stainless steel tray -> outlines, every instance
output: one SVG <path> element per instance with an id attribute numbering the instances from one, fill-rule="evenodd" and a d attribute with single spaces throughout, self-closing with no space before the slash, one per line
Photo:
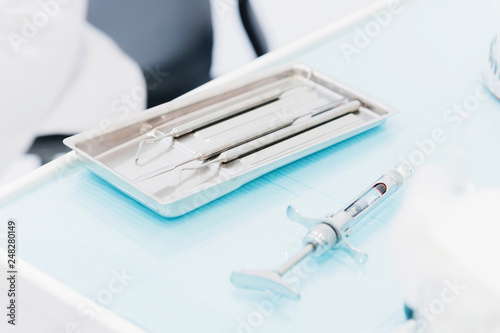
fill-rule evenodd
<path id="1" fill-rule="evenodd" d="M 191 211 L 238 188 L 242 185 L 274 169 L 381 124 L 388 117 L 395 114 L 397 110 L 345 84 L 324 75 L 302 64 L 291 64 L 250 78 L 246 77 L 231 83 L 204 91 L 189 94 L 145 112 L 107 132 L 95 130 L 81 133 L 66 139 L 65 144 L 76 151 L 79 161 L 87 168 L 125 193 L 161 215 L 167 217 L 176 217 Z M 351 112 L 289 137 L 253 150 L 238 158 L 222 164 L 205 164 L 226 149 L 240 146 L 234 138 L 256 130 L 260 136 L 272 131 L 270 125 L 275 126 L 276 114 L 294 114 L 299 110 L 315 110 L 343 98 L 361 101 L 361 106 L 355 112 Z M 134 160 L 141 140 L 160 136 L 180 126 L 195 122 L 222 110 L 235 113 L 234 115 L 194 129 L 189 133 L 174 139 L 165 139 L 153 144 L 145 144 L 138 161 Z M 194 160 L 164 173 L 156 171 L 185 161 L 208 149 L 218 151 L 203 160 Z M 148 179 L 144 175 L 159 174 Z M 248 137 L 246 142 L 256 141 Z"/>

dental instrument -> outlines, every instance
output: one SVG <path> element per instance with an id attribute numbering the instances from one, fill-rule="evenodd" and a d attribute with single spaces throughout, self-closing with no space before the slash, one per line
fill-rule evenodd
<path id="1" fill-rule="evenodd" d="M 287 215 L 292 221 L 300 223 L 310 230 L 303 240 L 304 248 L 277 270 L 236 270 L 231 275 L 231 282 L 236 286 L 242 288 L 272 291 L 292 299 L 300 299 L 300 293 L 286 281 L 286 273 L 308 256 L 312 254 L 320 256 L 331 249 L 338 248 L 344 251 L 359 264 L 365 263 L 368 258 L 367 253 L 355 248 L 348 242 L 347 238 L 351 233 L 352 228 L 370 211 L 399 189 L 412 174 L 411 166 L 407 164 L 401 164 L 387 172 L 344 209 L 336 213 L 330 214 L 323 218 L 308 218 L 302 215 L 298 210 L 290 205 L 287 210 Z"/>

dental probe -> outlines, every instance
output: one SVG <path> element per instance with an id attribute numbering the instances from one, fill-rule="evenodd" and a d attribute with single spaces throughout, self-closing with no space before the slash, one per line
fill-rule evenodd
<path id="1" fill-rule="evenodd" d="M 257 149 L 259 149 L 275 143 L 287 138 L 293 136 L 342 116 L 346 115 L 347 110 L 353 110 L 351 112 L 358 110 L 361 104 L 358 100 L 345 103 L 342 108 L 331 108 L 332 106 L 337 105 L 338 101 L 335 104 L 320 108 L 322 112 L 318 112 L 313 115 L 298 119 L 293 125 L 270 133 L 259 138 L 230 149 L 223 152 L 214 159 L 194 167 L 189 167 L 181 169 L 181 172 L 185 170 L 196 170 L 214 164 L 219 164 L 219 166 L 223 164 L 234 160 Z M 329 107 L 331 110 L 323 111 Z"/>
<path id="2" fill-rule="evenodd" d="M 162 174 L 194 161 L 199 160 L 203 161 L 235 146 L 240 145 L 263 136 L 267 134 L 272 133 L 291 125 L 297 120 L 305 116 L 313 116 L 332 109 L 339 110 L 338 116 L 359 110 L 359 102 L 348 102 L 348 99 L 342 98 L 312 111 L 304 107 L 299 107 L 295 114 L 288 114 L 282 115 L 269 124 L 268 128 L 250 128 L 241 132 L 230 141 L 233 146 L 228 146 L 228 142 L 221 142 L 211 147 L 205 151 L 198 151 L 194 157 L 190 157 L 185 160 L 174 165 L 168 165 L 138 177 L 133 181 L 138 182 L 144 181 Z"/>
<path id="3" fill-rule="evenodd" d="M 336 247 L 346 252 L 358 263 L 363 264 L 368 258 L 367 253 L 353 247 L 347 240 L 352 228 L 357 224 L 362 217 L 393 193 L 397 191 L 412 174 L 412 168 L 406 164 L 400 164 L 394 169 L 390 170 L 380 178 L 345 208 L 336 213 L 330 214 L 323 218 L 306 218 L 290 205 L 287 210 L 287 215 L 291 220 L 302 224 L 310 230 L 303 240 L 304 248 L 277 270 L 236 270 L 231 275 L 231 282 L 236 286 L 241 288 L 273 291 L 292 299 L 300 299 L 300 293 L 285 280 L 284 275 L 305 258 L 311 254 L 320 256 L 329 250 Z"/>

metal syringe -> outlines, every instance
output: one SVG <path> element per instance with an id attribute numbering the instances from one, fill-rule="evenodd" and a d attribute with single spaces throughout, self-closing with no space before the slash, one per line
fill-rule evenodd
<path id="1" fill-rule="evenodd" d="M 269 290 L 276 292 L 293 299 L 300 299 L 300 293 L 290 285 L 283 279 L 283 275 L 309 255 L 313 254 L 320 256 L 332 248 L 337 247 L 345 251 L 357 262 L 361 264 L 367 261 L 368 255 L 364 252 L 353 247 L 347 240 L 353 226 L 357 224 L 362 217 L 393 193 L 397 191 L 412 174 L 412 168 L 406 164 L 401 164 L 394 169 L 390 170 L 380 178 L 344 209 L 336 213 L 328 215 L 324 218 L 306 218 L 290 205 L 287 210 L 287 215 L 293 221 L 301 223 L 310 230 L 303 240 L 304 248 L 277 270 L 239 270 L 232 272 L 231 281 L 235 286 L 248 289 Z"/>

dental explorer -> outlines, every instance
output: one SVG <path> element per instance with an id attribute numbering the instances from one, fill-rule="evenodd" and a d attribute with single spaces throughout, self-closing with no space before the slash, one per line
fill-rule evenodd
<path id="1" fill-rule="evenodd" d="M 202 161 L 208 158 L 227 150 L 263 136 L 267 134 L 272 133 L 289 126 L 301 118 L 308 116 L 315 116 L 331 109 L 335 111 L 338 117 L 358 110 L 361 105 L 359 101 L 349 101 L 344 98 L 312 111 L 305 108 L 298 108 L 296 114 L 287 114 L 281 115 L 275 119 L 275 121 L 270 123 L 268 129 L 254 128 L 250 128 L 240 133 L 231 141 L 233 146 L 230 146 L 225 142 L 215 145 L 206 151 L 196 153 L 196 156 L 187 158 L 187 159 L 174 165 L 168 165 L 134 179 L 134 181 L 139 182 L 155 177 L 159 175 L 177 168 L 190 162 L 198 160 Z"/>

